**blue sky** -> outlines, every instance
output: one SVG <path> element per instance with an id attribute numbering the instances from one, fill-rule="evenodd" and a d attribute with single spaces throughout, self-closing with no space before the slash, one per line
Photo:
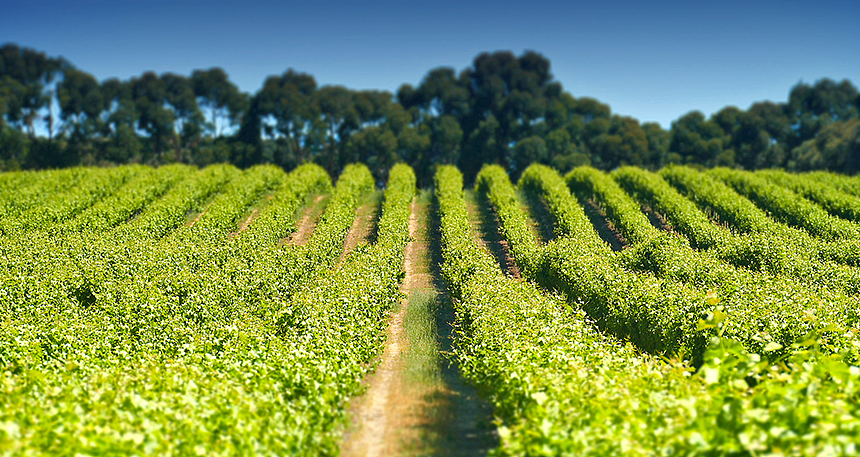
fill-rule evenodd
<path id="1" fill-rule="evenodd" d="M 267 75 L 279 74 L 291 67 L 314 75 L 320 85 L 331 84 L 395 91 L 402 83 L 418 84 L 429 69 L 445 65 L 462 71 L 481 51 L 534 49 L 551 59 L 553 75 L 575 96 L 592 96 L 611 106 L 614 112 L 669 126 L 671 121 L 696 108 L 708 115 L 729 104 L 744 108 L 759 100 L 785 101 L 790 87 L 800 81 L 812 82 L 823 77 L 860 81 L 860 1 L 763 1 L 679 2 L 442 1 L 428 2 L 380 1 L 360 2 L 172 1 L 0 1 L 0 43 L 10 41 L 64 57 L 101 80 L 110 77 L 128 78 L 149 70 L 190 74 L 193 69 L 222 66 L 243 91 L 256 92 Z"/>

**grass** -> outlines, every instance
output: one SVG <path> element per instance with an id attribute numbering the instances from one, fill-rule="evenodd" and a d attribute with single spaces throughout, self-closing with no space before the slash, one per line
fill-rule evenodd
<path id="1" fill-rule="evenodd" d="M 408 305 L 404 321 L 404 325 L 409 345 L 404 357 L 405 380 L 410 384 L 433 385 L 441 383 L 440 350 L 439 338 L 436 331 L 437 325 L 436 317 L 439 309 L 438 294 L 432 289 L 421 289 L 412 292 L 408 298 Z"/>
<path id="2" fill-rule="evenodd" d="M 438 226 L 433 209 L 433 191 L 425 190 L 420 192 L 416 201 L 419 229 L 416 237 L 421 248 L 415 254 L 415 274 L 426 275 L 426 282 L 414 287 L 407 297 L 408 305 L 403 323 L 408 343 L 402 359 L 404 393 L 420 398 L 413 413 L 418 420 L 411 424 L 412 432 L 402 435 L 401 456 L 482 456 L 499 443 L 492 422 L 492 410 L 462 378 L 455 365 L 446 355 L 452 350 L 453 336 L 454 309 L 441 278 L 438 266 L 441 261 Z"/>

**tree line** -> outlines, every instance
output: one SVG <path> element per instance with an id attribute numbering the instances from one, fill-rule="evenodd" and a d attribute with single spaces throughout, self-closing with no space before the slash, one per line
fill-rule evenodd
<path id="1" fill-rule="evenodd" d="M 430 70 L 417 87 L 405 83 L 394 93 L 376 90 L 354 90 L 339 86 L 319 86 L 312 75 L 291 70 L 267 78 L 255 94 L 241 92 L 222 68 L 194 70 L 191 75 L 147 72 L 127 80 L 113 78 L 101 81 L 62 58 L 9 42 L 0 47 L 0 170 L 135 163 L 160 164 L 178 162 L 200 165 L 227 162 L 243 167 L 270 162 L 289 169 L 307 161 L 318 162 L 335 177 L 347 162 L 364 162 L 382 182 L 388 169 L 399 161 L 414 167 L 422 184 L 428 184 L 438 164 L 456 164 L 468 178 L 474 176 L 483 163 L 499 163 L 515 176 L 532 162 L 544 163 L 564 171 L 586 163 L 606 171 L 626 164 L 655 169 L 670 163 L 752 169 L 778 167 L 793 170 L 825 169 L 851 173 L 860 172 L 860 93 L 850 81 L 819 80 L 813 84 L 799 83 L 790 89 L 787 102 L 756 102 L 746 110 L 728 106 L 708 118 L 697 110 L 679 117 L 668 131 L 656 123 L 640 123 L 637 119 L 612 113 L 609 106 L 589 97 L 573 97 L 552 75 L 548 58 L 530 50 L 518 56 L 506 51 L 481 54 L 463 71 L 445 67 Z"/>

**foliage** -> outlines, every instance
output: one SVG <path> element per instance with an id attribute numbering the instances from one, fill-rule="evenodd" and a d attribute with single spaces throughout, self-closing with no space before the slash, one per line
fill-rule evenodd
<path id="1" fill-rule="evenodd" d="M 853 239 L 860 238 L 860 225 L 840 219 L 829 214 L 821 207 L 786 189 L 771 183 L 751 173 L 737 170 L 715 169 L 707 172 L 734 187 L 737 191 L 750 199 L 775 219 L 791 226 L 802 228 L 814 236 L 830 241 Z"/>
<path id="2" fill-rule="evenodd" d="M 131 163 L 162 164 L 177 162 L 201 166 L 226 162 L 244 168 L 267 162 L 289 169 L 310 161 L 321 165 L 335 178 L 348 163 L 365 162 L 379 184 L 384 182 L 393 163 L 406 162 L 416 170 L 419 186 L 429 185 L 437 165 L 457 164 L 470 183 L 484 163 L 499 164 L 516 179 L 531 162 L 551 165 L 564 172 L 585 164 L 605 171 L 628 165 L 657 169 L 669 163 L 754 169 L 778 167 L 794 170 L 829 170 L 853 173 L 859 171 L 860 95 L 852 82 L 821 79 L 813 84 L 799 83 L 791 88 L 785 103 L 759 102 L 744 110 L 729 106 L 708 117 L 696 110 L 679 117 L 668 128 L 612 113 L 610 107 L 590 97 L 572 97 L 552 75 L 550 60 L 536 51 L 480 53 L 465 70 L 443 67 L 431 69 L 417 86 L 404 84 L 394 93 L 376 90 L 353 90 L 340 86 L 320 86 L 312 75 L 290 68 L 278 75 L 267 76 L 256 93 L 242 93 L 222 68 L 196 69 L 189 75 L 147 72 L 124 81 L 113 78 L 101 82 L 64 59 L 12 43 L 0 46 L 0 170 Z"/>
<path id="3" fill-rule="evenodd" d="M 593 169 L 570 173 L 571 180 L 590 187 L 601 199 L 619 226 L 638 220 L 641 225 L 630 249 L 601 264 L 588 258 L 600 255 L 600 248 L 589 251 L 587 242 L 577 247 L 577 234 L 573 233 L 548 245 L 540 269 L 525 268 L 526 275 L 531 279 L 565 293 L 585 309 L 598 325 L 635 342 L 646 351 L 665 351 L 675 347 L 683 348 L 679 355 L 699 361 L 702 354 L 696 335 L 699 329 L 689 320 L 709 311 L 709 306 L 718 303 L 732 317 L 724 322 L 725 334 L 740 342 L 750 351 L 761 352 L 766 340 L 787 345 L 807 334 L 825 327 L 842 328 L 856 325 L 857 315 L 854 309 L 854 299 L 822 287 L 809 288 L 797 286 L 794 281 L 737 269 L 701 252 L 694 251 L 684 240 L 659 232 L 650 225 L 633 202 L 612 180 Z M 502 233 L 525 231 L 534 240 L 524 220 L 525 216 L 513 196 L 513 188 L 505 176 L 497 174 L 491 184 L 485 184 L 502 222 Z M 535 172 L 527 171 L 528 186 L 536 190 L 540 187 L 539 179 L 550 182 L 560 179 L 553 171 L 534 167 Z M 529 266 L 541 262 L 539 253 L 531 259 L 522 259 L 517 237 L 508 237 L 517 260 Z M 849 353 L 853 350 L 837 333 L 826 342 L 831 350 Z M 579 205 L 563 192 L 552 196 L 562 200 L 571 208 Z M 814 324 L 802 317 L 804 311 L 814 313 L 820 318 Z M 641 291 L 629 285 L 635 281 L 640 284 Z M 641 322 L 650 322 L 646 330 Z M 663 280 L 655 282 L 652 274 Z M 565 259 L 565 248 L 570 250 Z M 648 334 L 657 340 L 648 340 Z"/>
<path id="4" fill-rule="evenodd" d="M 646 352 L 692 358 L 699 358 L 704 347 L 703 336 L 696 331 L 696 320 L 712 306 L 703 293 L 681 283 L 660 280 L 647 273 L 641 274 L 625 269 L 620 260 L 600 238 L 556 171 L 544 166 L 532 165 L 523 173 L 519 186 L 546 200 L 561 227 L 575 227 L 581 232 L 561 232 L 562 236 L 546 245 L 531 278 L 547 289 L 556 290 L 568 296 L 574 305 L 583 309 L 601 330 L 631 341 Z"/>
<path id="5" fill-rule="evenodd" d="M 335 454 L 348 398 L 361 392 L 360 380 L 380 346 L 384 313 L 399 297 L 403 247 L 408 237 L 409 204 L 415 192 L 415 176 L 407 166 L 395 167 L 386 197 L 377 245 L 360 249 L 334 270 L 344 235 L 352 221 L 360 195 L 372 188 L 373 181 L 366 166 L 346 167 L 311 248 L 281 245 L 281 239 L 295 229 L 293 215 L 308 196 L 333 189 L 327 173 L 316 165 L 305 165 L 286 175 L 277 167 L 261 166 L 241 172 L 230 166 L 217 166 L 192 173 L 184 167 L 51 171 L 35 183 L 43 189 L 72 188 L 55 180 L 81 175 L 89 180 L 136 174 L 135 178 L 105 194 L 103 200 L 64 224 L 77 227 L 69 232 L 47 222 L 23 236 L 5 236 L 0 257 L 0 304 L 4 317 L 0 324 L 0 396 L 4 407 L 0 415 L 0 453 L 71 455 L 129 454 L 234 455 Z M 15 219 L 43 206 L 69 207 L 80 198 L 69 190 L 69 198 L 23 201 Z M 284 254 L 303 259 L 301 275 L 284 271 L 272 260 Z M 302 322 L 286 327 L 280 319 L 286 308 L 306 310 Z M 265 293 L 293 280 L 293 294 L 276 299 Z M 2 176 L 2 197 L 28 174 Z M 253 206 L 258 214 L 247 229 L 239 232 L 239 223 Z M 191 221 L 185 221 L 188 210 L 202 212 Z M 141 209 L 140 214 L 126 221 L 124 217 Z M 157 187 L 154 176 L 168 182 Z"/>
<path id="6" fill-rule="evenodd" d="M 660 360 L 637 352 L 633 347 L 596 331 L 583 311 L 571 308 L 558 298 L 541 292 L 533 284 L 502 275 L 488 254 L 471 239 L 460 174 L 452 167 L 442 167 L 436 173 L 436 190 L 443 247 L 443 271 L 456 302 L 460 325 L 455 356 L 463 372 L 493 403 L 500 422 L 501 447 L 492 451 L 492 455 L 676 455 L 771 454 L 816 455 L 822 453 L 847 454 L 856 453 L 857 383 L 860 370 L 819 350 L 815 333 L 794 345 L 791 356 L 771 362 L 725 336 L 726 315 L 719 307 L 696 324 L 700 330 L 713 331 L 715 336 L 706 342 L 702 366 L 697 372 L 676 361 Z M 551 197 L 562 192 L 563 182 L 557 174 L 546 184 Z M 489 178 L 502 178 L 493 169 L 478 179 L 483 187 L 503 184 Z M 523 177 L 535 187 L 542 170 L 536 167 L 526 171 Z M 773 342 L 766 343 L 764 352 L 781 350 L 782 346 Z M 860 344 L 851 332 L 851 346 Z M 494 190 L 495 194 L 504 196 L 510 192 Z"/>
<path id="7" fill-rule="evenodd" d="M 763 170 L 755 173 L 775 183 L 785 187 L 818 204 L 833 215 L 856 222 L 860 222 L 860 199 L 852 195 L 833 187 L 825 182 L 818 182 L 806 176 L 788 173 L 781 170 Z"/>
<path id="8" fill-rule="evenodd" d="M 164 455 L 336 455 L 349 407 L 383 347 L 387 312 L 397 302 L 417 176 L 407 164 L 390 168 L 374 244 L 361 244 L 341 260 L 344 240 L 362 197 L 374 189 L 374 176 L 365 165 L 347 165 L 334 187 L 325 168 L 307 163 L 287 173 L 270 164 L 241 171 L 224 164 L 196 171 L 184 165 L 21 171 L 0 174 L 0 238 L 0 453 L 12 455 Z M 457 311 L 453 356 L 463 374 L 495 407 L 501 444 L 491 455 L 848 455 L 857 453 L 860 371 L 855 365 L 860 344 L 853 267 L 833 262 L 833 244 L 780 223 L 717 178 L 685 167 L 670 167 L 657 174 L 628 166 L 608 175 L 589 167 L 576 168 L 565 177 L 542 164 L 525 168 L 517 186 L 551 211 L 559 238 L 542 245 L 536 238 L 520 197 L 503 166 L 487 164 L 478 174 L 475 188 L 493 204 L 508 245 L 525 278 L 508 277 L 474 237 L 464 198 L 463 175 L 455 166 L 441 165 L 434 174 L 443 274 Z M 307 245 L 284 242 L 295 229 L 296 210 L 320 192 L 332 195 Z M 595 201 L 630 243 L 617 253 L 602 241 L 574 195 Z M 830 188 L 805 175 L 803 185 L 834 202 L 851 203 L 837 188 L 852 181 L 834 180 Z M 664 214 L 675 232 L 658 231 L 641 212 L 644 204 Z M 781 258 L 770 263 L 750 246 L 759 242 Z M 732 231 L 711 221 L 719 216 L 747 229 Z M 794 182 L 778 172 L 753 177 Z M 760 260 L 743 261 L 735 255 L 746 252 Z"/>
<path id="9" fill-rule="evenodd" d="M 711 251 L 714 256 L 735 266 L 790 277 L 808 284 L 817 284 L 854 294 L 858 292 L 860 273 L 856 268 L 835 263 L 838 258 L 834 251 L 850 252 L 850 246 L 843 244 L 827 245 L 817 241 L 802 231 L 790 228 L 771 219 L 751 202 L 720 181 L 687 167 L 666 167 L 659 175 L 632 168 L 618 170 L 612 174 L 620 185 L 638 200 L 661 212 L 675 229 L 687 236 L 694 248 Z M 735 231 L 711 222 L 709 214 L 719 223 L 731 225 Z M 841 259 L 847 263 L 851 259 Z"/>

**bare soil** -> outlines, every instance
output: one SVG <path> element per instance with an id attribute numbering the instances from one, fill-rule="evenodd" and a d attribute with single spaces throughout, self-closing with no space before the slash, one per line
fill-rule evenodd
<path id="1" fill-rule="evenodd" d="M 521 278 L 521 272 L 512 255 L 508 242 L 500 232 L 500 222 L 494 207 L 486 196 L 476 194 L 472 192 L 467 192 L 467 209 L 473 229 L 473 235 L 476 241 L 494 257 L 500 267 L 507 275 L 517 278 Z"/>
<path id="2" fill-rule="evenodd" d="M 260 212 L 260 208 L 254 208 L 250 214 L 243 220 L 239 223 L 236 232 L 231 232 L 230 236 L 234 237 L 248 229 L 250 225 Z"/>
<path id="3" fill-rule="evenodd" d="M 673 232 L 673 229 L 670 224 L 666 221 L 665 217 L 648 206 L 642 206 L 642 210 L 646 215 L 651 223 L 654 227 L 667 232 Z"/>
<path id="4" fill-rule="evenodd" d="M 321 203 L 325 197 L 323 194 L 315 197 L 312 203 L 306 206 L 302 212 L 302 215 L 297 224 L 297 229 L 289 238 L 281 239 L 281 244 L 287 243 L 291 245 L 301 245 L 306 244 L 312 233 L 317 223 L 323 207 Z"/>
<path id="5" fill-rule="evenodd" d="M 405 394 L 402 377 L 402 356 L 408 345 L 404 322 L 407 313 L 408 301 L 404 298 L 399 309 L 391 316 L 389 326 L 386 332 L 386 345 L 376 370 L 366 381 L 368 389 L 366 393 L 352 410 L 352 418 L 358 427 L 347 433 L 342 450 L 344 456 L 377 456 L 398 454 L 401 442 L 397 437 L 397 432 L 409 427 L 409 413 L 411 408 L 419 398 Z M 417 276 L 416 265 L 416 241 L 407 244 L 404 260 L 404 269 L 406 274 L 400 290 L 408 295 L 411 288 L 429 285 L 428 275 Z M 418 221 L 414 202 L 409 221 L 410 236 L 415 237 L 418 230 Z"/>
<path id="6" fill-rule="evenodd" d="M 191 219 L 188 223 L 188 227 L 193 227 L 202 217 L 206 212 L 208 209 L 211 202 L 205 206 L 201 212 L 197 214 L 192 217 L 190 216 L 194 213 L 192 213 L 187 216 Z"/>
<path id="7" fill-rule="evenodd" d="M 346 256 L 362 242 L 369 243 L 374 241 L 375 236 L 376 224 L 381 207 L 381 200 L 377 196 L 376 201 L 360 205 L 356 210 L 356 216 L 344 240 L 344 247 L 339 262 L 342 263 Z"/>
<path id="8" fill-rule="evenodd" d="M 417 455 L 460 456 L 482 456 L 498 442 L 492 423 L 492 410 L 461 377 L 456 366 L 442 356 L 452 350 L 454 313 L 438 268 L 440 258 L 438 230 L 430 228 L 430 206 L 413 202 L 409 225 L 412 240 L 407 244 L 404 260 L 405 275 L 401 288 L 405 298 L 392 316 L 386 333 L 387 341 L 377 369 L 366 381 L 368 389 L 365 395 L 357 399 L 351 410 L 352 425 L 345 435 L 341 452 L 346 456 Z M 409 326 L 415 327 L 416 311 L 410 309 L 410 297 L 417 293 L 436 298 L 426 310 L 432 314 L 424 315 L 430 340 L 410 340 Z M 422 375 L 414 376 L 416 363 Z"/>
<path id="9" fill-rule="evenodd" d="M 586 214 L 601 238 L 610 245 L 613 251 L 620 251 L 624 249 L 628 246 L 628 242 L 609 220 L 601 208 L 592 200 L 588 199 L 580 202 Z"/>

